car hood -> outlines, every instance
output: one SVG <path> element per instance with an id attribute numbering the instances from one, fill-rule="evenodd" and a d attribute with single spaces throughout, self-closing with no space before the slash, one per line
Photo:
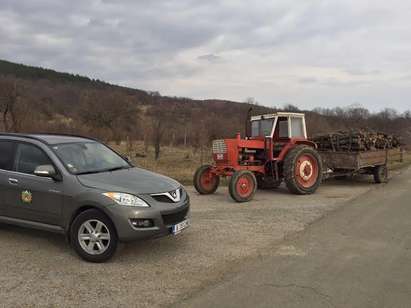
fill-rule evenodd
<path id="1" fill-rule="evenodd" d="M 167 192 L 177 189 L 181 186 L 178 182 L 170 178 L 139 168 L 133 167 L 133 168 L 118 170 L 109 172 L 81 175 L 76 176 L 82 185 L 106 191 L 123 192 L 133 194 L 149 194 Z"/>

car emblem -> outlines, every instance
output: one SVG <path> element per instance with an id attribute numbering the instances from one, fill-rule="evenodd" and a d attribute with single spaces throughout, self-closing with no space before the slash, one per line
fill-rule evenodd
<path id="1" fill-rule="evenodd" d="M 28 190 L 24 190 L 26 191 L 22 191 L 21 195 L 21 199 L 23 203 L 31 203 L 32 201 L 32 193 Z"/>
<path id="2" fill-rule="evenodd" d="M 176 191 L 172 191 L 174 192 L 171 192 L 171 194 L 174 199 L 177 198 L 177 195 Z"/>

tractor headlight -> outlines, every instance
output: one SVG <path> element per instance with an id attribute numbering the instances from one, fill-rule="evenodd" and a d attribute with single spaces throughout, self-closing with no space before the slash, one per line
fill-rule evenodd
<path id="1" fill-rule="evenodd" d="M 103 195 L 109 198 L 117 203 L 117 204 L 125 206 L 138 207 L 149 207 L 149 205 L 143 200 L 133 195 L 125 193 L 111 192 L 105 192 L 107 193 L 103 193 Z"/>

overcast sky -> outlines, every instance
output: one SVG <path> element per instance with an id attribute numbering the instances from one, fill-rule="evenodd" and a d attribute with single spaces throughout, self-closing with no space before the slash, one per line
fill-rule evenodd
<path id="1" fill-rule="evenodd" d="M 90 76 L 110 82 L 147 90 L 158 90 L 161 94 L 200 98 L 217 98 L 243 101 L 248 97 L 253 97 L 263 105 L 279 106 L 290 102 L 302 108 L 345 106 L 356 103 L 377 111 L 387 107 L 403 110 L 411 109 L 411 1 L 315 0 L 252 0 L 172 0 L 168 1 L 112 0 L 38 0 L 34 1 L 0 0 L 0 58 L 12 61 Z"/>

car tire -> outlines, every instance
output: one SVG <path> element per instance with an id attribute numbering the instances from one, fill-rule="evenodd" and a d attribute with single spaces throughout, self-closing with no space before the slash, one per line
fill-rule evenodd
<path id="1" fill-rule="evenodd" d="M 100 263 L 109 260 L 114 254 L 116 250 L 118 242 L 117 234 L 114 226 L 110 219 L 102 212 L 96 209 L 89 209 L 79 214 L 74 220 L 70 229 L 70 239 L 71 245 L 78 255 L 83 259 L 89 262 Z"/>

